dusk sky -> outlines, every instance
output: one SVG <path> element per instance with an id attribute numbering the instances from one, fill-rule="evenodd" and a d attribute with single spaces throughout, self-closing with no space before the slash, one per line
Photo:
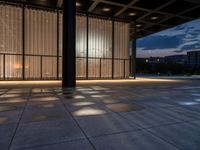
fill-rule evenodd
<path id="1" fill-rule="evenodd" d="M 138 58 L 145 57 L 160 57 L 172 55 L 186 54 L 187 51 L 196 50 L 200 49 L 200 19 L 198 19 L 178 26 L 173 28 L 162 31 L 145 37 L 137 40 L 137 56 Z"/>

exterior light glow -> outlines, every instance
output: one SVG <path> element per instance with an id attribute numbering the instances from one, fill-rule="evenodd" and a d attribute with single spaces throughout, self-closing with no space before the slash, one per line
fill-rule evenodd
<path id="1" fill-rule="evenodd" d="M 136 27 L 141 27 L 142 25 L 141 24 L 137 24 Z"/>
<path id="2" fill-rule="evenodd" d="M 105 12 L 107 12 L 111 10 L 110 8 L 103 8 L 102 10 Z"/>
<path id="3" fill-rule="evenodd" d="M 137 13 L 132 13 L 134 12 L 127 14 L 130 16 L 135 16 L 136 14 Z"/>
<path id="4" fill-rule="evenodd" d="M 157 20 L 159 18 L 156 16 L 150 18 L 153 20 Z"/>
<path id="5" fill-rule="evenodd" d="M 23 67 L 19 64 L 15 64 L 14 67 L 16 69 L 21 69 Z"/>
<path id="6" fill-rule="evenodd" d="M 80 2 L 76 2 L 76 7 L 80 7 L 81 5 L 81 3 Z"/>

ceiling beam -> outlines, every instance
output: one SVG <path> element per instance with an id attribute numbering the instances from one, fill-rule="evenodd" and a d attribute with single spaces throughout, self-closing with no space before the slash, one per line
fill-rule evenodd
<path id="1" fill-rule="evenodd" d="M 124 6 L 121 10 L 117 12 L 114 16 L 119 16 L 120 15 L 126 10 L 136 3 L 138 0 L 133 0 L 133 1 L 128 4 L 129 5 Z"/>
<path id="2" fill-rule="evenodd" d="M 125 7 L 126 5 L 125 4 L 121 4 L 116 2 L 107 1 L 103 0 L 92 0 L 95 1 L 100 1 L 101 3 L 114 5 L 117 6 Z"/>
<path id="3" fill-rule="evenodd" d="M 153 10 L 149 13 L 148 13 L 137 19 L 138 20 L 140 20 L 151 14 L 156 12 L 157 11 L 158 11 L 163 8 L 167 6 L 176 1 L 177 0 L 170 0 L 170 1 L 164 4 L 157 8 Z"/>
<path id="4" fill-rule="evenodd" d="M 101 0 L 98 0 L 94 1 L 90 7 L 89 6 L 88 12 L 92 12 L 94 10 Z"/>
<path id="5" fill-rule="evenodd" d="M 180 17 L 180 15 L 192 10 L 199 7 L 198 5 L 196 6 L 191 8 L 183 11 L 184 12 L 181 12 L 176 15 L 171 16 L 164 19 L 159 22 L 154 24 L 155 25 L 165 25 L 162 23 L 174 17 Z M 151 26 L 147 26 L 142 29 L 141 30 L 144 30 L 153 25 L 149 25 Z M 186 18 L 189 19 L 193 19 L 191 18 Z M 139 30 L 139 31 L 140 31 L 140 30 Z"/>
<path id="6" fill-rule="evenodd" d="M 200 4 L 200 1 L 198 0 L 184 0 L 186 1 L 194 3 L 196 3 Z"/>

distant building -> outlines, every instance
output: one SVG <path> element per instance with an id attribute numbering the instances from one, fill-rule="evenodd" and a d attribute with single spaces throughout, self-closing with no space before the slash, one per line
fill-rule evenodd
<path id="1" fill-rule="evenodd" d="M 187 55 L 172 55 L 170 56 L 166 56 L 165 59 L 165 63 L 169 63 L 180 64 L 186 64 L 188 60 L 188 59 Z"/>
<path id="2" fill-rule="evenodd" d="M 200 65 L 200 50 L 196 51 L 193 51 L 187 52 L 188 62 L 189 65 Z"/>

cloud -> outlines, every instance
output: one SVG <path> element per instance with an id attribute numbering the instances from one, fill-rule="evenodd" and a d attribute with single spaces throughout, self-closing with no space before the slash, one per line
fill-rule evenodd
<path id="1" fill-rule="evenodd" d="M 174 53 L 174 54 L 179 53 L 184 53 L 187 51 L 191 50 L 200 49 L 200 19 L 194 21 L 181 25 L 180 25 L 171 29 L 166 30 L 137 40 L 137 43 L 138 51 L 142 51 L 147 52 L 151 51 L 151 54 L 154 50 L 155 51 L 159 54 L 163 54 Z M 158 52 L 161 51 L 163 52 Z"/>
<path id="2" fill-rule="evenodd" d="M 146 38 L 145 38 L 142 40 L 137 41 L 137 47 L 143 47 L 143 50 L 156 49 L 162 49 L 171 48 L 178 47 L 178 45 L 180 45 L 182 41 L 181 38 L 184 35 L 181 35 L 173 36 L 173 38 L 169 36 L 163 35 L 159 35 L 157 36 L 150 36 Z"/>
<path id="3" fill-rule="evenodd" d="M 142 49 L 138 50 L 137 51 L 137 57 L 140 58 L 156 57 L 160 57 L 172 55 L 175 53 L 173 52 L 177 49 L 172 48 L 170 49 L 162 49 L 164 50 L 156 49 L 151 49 L 143 51 Z M 183 54 L 185 53 L 179 52 L 179 54 Z"/>

